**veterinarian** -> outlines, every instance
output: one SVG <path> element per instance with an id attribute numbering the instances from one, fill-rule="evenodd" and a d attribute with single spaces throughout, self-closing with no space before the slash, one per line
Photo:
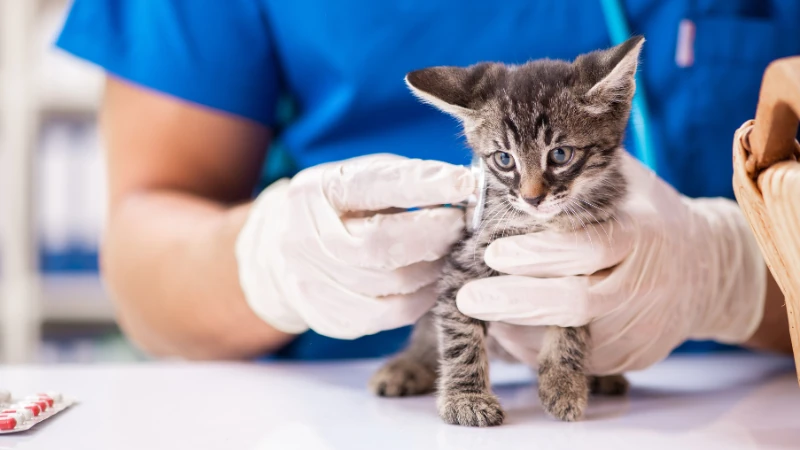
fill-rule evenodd
<path id="1" fill-rule="evenodd" d="M 110 213 L 101 253 L 102 274 L 115 300 L 120 324 L 133 341 L 152 354 L 200 358 L 280 358 L 311 359 L 379 356 L 399 350 L 408 335 L 408 326 L 432 306 L 441 258 L 459 235 L 465 221 L 459 208 L 400 209 L 462 202 L 471 194 L 475 183 L 467 167 L 470 158 L 453 120 L 414 99 L 402 81 L 407 71 L 434 65 L 469 65 L 486 59 L 511 63 L 544 57 L 570 59 L 583 52 L 612 45 L 599 1 L 511 0 L 496 4 L 455 0 L 390 2 L 233 0 L 224 2 L 188 0 L 76 0 L 57 45 L 106 70 L 107 80 L 101 118 L 108 154 Z M 753 116 L 763 71 L 770 60 L 800 52 L 800 3 L 793 0 L 709 0 L 701 2 L 625 1 L 622 5 L 632 31 L 646 36 L 638 86 L 648 95 L 654 173 L 632 158 L 625 167 L 634 194 L 617 220 L 570 234 L 543 233 L 498 240 L 485 253 L 489 266 L 509 275 L 473 282 L 459 291 L 458 306 L 473 317 L 499 322 L 489 327 L 512 354 L 534 362 L 541 325 L 590 325 L 594 340 L 594 371 L 612 373 L 647 367 L 680 348 L 713 349 L 723 344 L 783 352 L 791 351 L 783 298 L 769 274 L 743 216 L 732 199 L 731 143 L 735 128 Z"/>

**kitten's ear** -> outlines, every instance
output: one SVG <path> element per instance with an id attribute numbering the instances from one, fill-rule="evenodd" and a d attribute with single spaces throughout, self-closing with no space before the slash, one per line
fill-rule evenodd
<path id="1" fill-rule="evenodd" d="M 496 85 L 492 81 L 502 68 L 500 64 L 483 63 L 468 67 L 439 66 L 413 71 L 406 75 L 405 80 L 412 92 L 421 100 L 463 121 L 470 121 L 477 118 L 477 110 L 487 98 L 487 93 Z"/>
<path id="2" fill-rule="evenodd" d="M 643 36 L 636 36 L 610 49 L 581 56 L 574 62 L 582 72 L 582 78 L 595 84 L 584 94 L 586 99 L 595 113 L 605 113 L 612 105 L 621 103 L 628 105 L 634 94 L 636 87 L 635 76 L 642 47 L 645 40 Z"/>

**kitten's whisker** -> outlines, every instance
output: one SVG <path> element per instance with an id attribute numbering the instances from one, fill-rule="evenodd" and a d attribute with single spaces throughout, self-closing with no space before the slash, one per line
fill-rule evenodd
<path id="1" fill-rule="evenodd" d="M 489 240 L 491 240 L 495 232 L 498 225 L 502 223 L 503 217 L 508 210 L 507 206 L 503 204 L 497 206 L 497 209 L 490 224 L 491 226 L 491 231 L 490 235 Z"/>
<path id="2" fill-rule="evenodd" d="M 517 210 L 512 206 L 514 205 L 509 205 L 507 214 L 503 217 L 504 225 L 501 231 L 501 238 L 506 237 L 508 232 L 513 231 L 513 228 L 510 226 L 515 218 L 517 214 Z"/>
<path id="3" fill-rule="evenodd" d="M 594 195 L 591 197 L 602 194 L 607 199 L 624 194 L 625 191 L 617 185 L 613 184 L 608 180 L 603 179 L 605 180 L 601 180 L 600 186 L 593 187 L 590 191 Z M 599 189 L 601 186 L 603 189 Z"/>
<path id="4" fill-rule="evenodd" d="M 509 211 L 512 214 L 508 217 L 507 222 L 512 223 L 516 219 L 518 211 L 512 206 L 510 206 Z M 511 230 L 511 226 L 505 226 L 502 232 L 502 238 L 506 237 L 506 233 Z"/>
<path id="5" fill-rule="evenodd" d="M 608 219 L 612 219 L 618 223 L 624 230 L 625 226 L 621 223 L 616 214 L 613 214 L 609 213 L 604 209 L 595 206 L 595 208 L 598 208 L 608 216 Z"/>
<path id="6" fill-rule="evenodd" d="M 575 213 L 570 207 L 568 202 L 567 204 L 563 205 L 567 211 L 567 216 L 571 224 L 573 232 L 575 235 L 575 240 L 574 244 L 577 248 L 578 245 L 577 236 L 576 224 L 572 217 Z"/>
<path id="7" fill-rule="evenodd" d="M 576 214 L 576 217 L 580 222 L 590 241 L 590 245 L 592 248 L 592 252 L 594 252 L 594 250 L 593 241 L 589 232 L 586 224 L 580 216 Z M 574 206 L 579 206 L 576 204 L 574 204 Z"/>
<path id="8" fill-rule="evenodd" d="M 493 211 L 492 210 L 492 215 L 490 218 L 482 220 L 480 225 L 479 228 L 480 232 L 482 232 L 491 224 L 497 219 L 499 215 L 502 210 L 498 209 Z"/>
<path id="9" fill-rule="evenodd" d="M 517 210 L 512 208 L 511 211 L 511 215 L 508 219 L 509 222 L 513 222 L 516 218 L 518 214 Z M 511 227 L 505 227 L 503 230 L 501 238 L 507 237 L 506 236 L 506 232 L 511 231 Z"/>
<path id="10" fill-rule="evenodd" d="M 609 191 L 614 194 L 619 194 L 623 192 L 623 190 L 620 186 L 616 184 L 612 184 L 610 180 L 604 178 L 599 180 L 597 185 L 591 187 L 590 190 L 593 193 L 598 193 L 598 188 L 602 187 L 607 191 Z"/>
<path id="11" fill-rule="evenodd" d="M 475 262 L 477 258 L 478 245 L 481 241 L 481 238 L 483 234 L 490 226 L 494 227 L 496 224 L 495 220 L 499 216 L 503 209 L 498 209 L 492 212 L 492 216 L 488 219 L 482 220 L 477 231 L 477 239 L 475 240 L 475 244 L 473 248 L 473 262 Z"/>
<path id="12" fill-rule="evenodd" d="M 493 216 L 491 223 L 487 225 L 491 225 L 491 231 L 489 236 L 488 241 L 492 241 L 497 233 L 498 227 L 500 227 L 504 220 L 505 216 L 509 211 L 509 206 L 504 202 L 502 202 L 498 205 L 496 205 L 497 208 L 496 212 Z"/>
<path id="13" fill-rule="evenodd" d="M 600 236 L 598 231 L 596 230 L 597 226 L 603 227 L 602 228 L 608 239 L 609 245 L 610 246 L 612 245 L 610 236 L 603 226 L 602 226 L 602 222 L 598 220 L 595 214 L 579 204 L 576 203 L 575 206 L 579 207 L 589 215 L 594 221 L 596 225 L 592 227 L 600 240 L 602 240 L 601 236 Z"/>
<path id="14" fill-rule="evenodd" d="M 478 243 L 481 242 L 480 238 L 486 229 L 489 225 L 491 219 L 482 219 L 479 224 L 477 229 L 472 233 L 475 237 L 474 239 L 470 239 L 473 243 L 473 262 L 475 262 L 477 253 Z"/>
<path id="15" fill-rule="evenodd" d="M 622 225 L 618 218 L 617 218 L 615 214 L 610 214 L 606 209 L 602 208 L 582 199 L 577 199 L 580 201 L 592 207 L 601 211 L 608 216 L 609 219 L 614 219 L 621 227 Z M 603 225 L 603 230 L 608 237 L 609 241 L 610 246 L 612 242 L 610 235 Z"/>
<path id="16" fill-rule="evenodd" d="M 574 203 L 575 206 L 581 210 L 585 214 L 587 223 L 590 225 L 594 225 L 602 222 L 599 220 L 594 212 L 581 205 L 578 203 Z M 598 236 L 599 238 L 599 233 Z"/>
<path id="17" fill-rule="evenodd" d="M 502 217 L 501 218 L 499 223 L 503 223 L 504 222 L 507 215 L 512 211 L 509 205 L 504 205 L 506 208 L 504 213 Z M 494 231 L 490 237 L 490 241 L 494 240 L 496 236 L 496 232 L 495 233 Z M 505 231 L 505 228 L 503 228 L 499 231 Z M 495 230 L 497 230 L 498 226 L 495 226 Z"/>

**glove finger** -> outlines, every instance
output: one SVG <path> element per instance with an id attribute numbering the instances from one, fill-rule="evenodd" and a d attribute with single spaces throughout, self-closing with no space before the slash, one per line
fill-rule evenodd
<path id="1" fill-rule="evenodd" d="M 363 295 L 371 297 L 379 297 L 412 293 L 425 286 L 436 282 L 440 278 L 443 260 L 424 261 L 389 271 L 375 269 L 344 267 L 332 270 L 330 278 L 331 282 L 340 284 L 348 290 Z"/>
<path id="2" fill-rule="evenodd" d="M 621 213 L 617 218 L 605 223 L 590 225 L 577 232 L 566 232 L 546 231 L 498 239 L 490 244 L 485 253 L 485 262 L 492 268 L 502 273 L 538 277 L 557 277 L 587 275 L 615 266 L 628 256 L 634 247 L 635 234 L 629 216 Z"/>
<path id="3" fill-rule="evenodd" d="M 334 233 L 322 236 L 323 245 L 333 256 L 351 266 L 391 270 L 418 262 L 438 260 L 447 254 L 452 244 L 461 238 L 464 226 L 463 211 L 457 208 L 432 208 L 394 214 L 379 214 L 364 218 L 349 218 L 342 220 L 347 233 Z"/>
<path id="4" fill-rule="evenodd" d="M 338 339 L 354 339 L 379 332 L 413 324 L 433 306 L 436 296 L 433 286 L 429 285 L 413 293 L 402 295 L 395 295 L 378 298 L 366 296 L 349 291 L 338 285 L 326 283 L 307 283 L 299 287 L 298 294 L 308 298 L 315 298 L 316 302 L 299 302 L 298 310 L 311 329 L 322 335 Z"/>
<path id="5" fill-rule="evenodd" d="M 332 206 L 342 213 L 350 211 L 375 211 L 393 207 L 408 208 L 457 203 L 464 201 L 472 194 L 475 188 L 475 180 L 468 168 L 449 164 L 443 162 L 413 159 L 386 159 L 376 158 L 370 159 L 349 161 L 337 166 L 327 168 L 323 175 L 322 189 Z"/>
<path id="6" fill-rule="evenodd" d="M 338 167 L 344 164 L 361 164 L 377 162 L 391 162 L 395 161 L 408 160 L 409 158 L 400 155 L 388 153 L 375 153 L 354 157 L 349 159 L 322 163 L 315 166 L 311 169 L 321 169 L 325 168 Z"/>
<path id="7" fill-rule="evenodd" d="M 593 373 L 602 374 L 620 373 L 626 371 L 643 369 L 665 358 L 685 340 L 691 321 L 686 320 L 685 312 L 680 310 L 666 311 L 654 308 L 644 312 L 639 308 L 622 306 L 612 314 L 593 321 L 591 325 L 592 344 L 593 348 L 591 369 Z"/>
<path id="8" fill-rule="evenodd" d="M 538 367 L 538 356 L 542 348 L 543 340 L 547 327 L 535 327 L 521 326 L 500 322 L 496 322 L 491 324 L 488 328 L 488 334 L 493 341 L 506 353 L 514 359 L 523 363 L 530 367 L 534 368 Z"/>
<path id="9" fill-rule="evenodd" d="M 465 315 L 486 321 L 500 321 L 512 324 L 531 326 L 550 325 L 564 327 L 573 327 L 582 326 L 614 307 L 613 296 L 598 295 L 589 289 L 604 275 L 595 275 L 582 277 L 536 278 L 509 275 L 478 280 L 467 283 L 457 294 L 457 306 Z"/>
<path id="10" fill-rule="evenodd" d="M 675 347 L 657 339 L 653 339 L 651 335 L 623 335 L 621 339 L 602 346 L 593 346 L 592 352 L 588 369 L 589 373 L 596 375 L 609 375 L 645 369 L 668 357 Z"/>

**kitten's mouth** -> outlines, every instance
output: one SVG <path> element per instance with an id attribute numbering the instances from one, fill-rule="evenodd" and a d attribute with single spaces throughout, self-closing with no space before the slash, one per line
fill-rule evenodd
<path id="1" fill-rule="evenodd" d="M 554 215 L 562 211 L 561 204 L 564 202 L 558 202 L 556 203 L 539 206 L 536 210 L 539 214 Z"/>
<path id="2" fill-rule="evenodd" d="M 514 200 L 515 207 L 533 217 L 539 219 L 550 219 L 564 211 L 563 206 L 566 202 L 565 200 L 558 200 L 534 206 L 518 198 Z"/>

